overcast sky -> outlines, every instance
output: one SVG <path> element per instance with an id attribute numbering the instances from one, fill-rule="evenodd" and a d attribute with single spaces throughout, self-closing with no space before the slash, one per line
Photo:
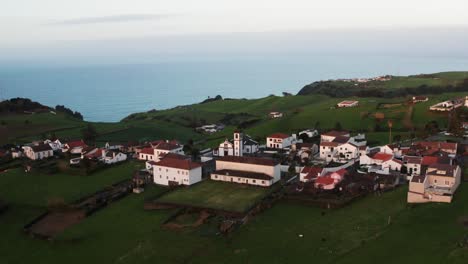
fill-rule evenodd
<path id="1" fill-rule="evenodd" d="M 131 0 L 1 0 L 0 17 L 0 54 L 2 50 L 52 46 L 57 47 L 76 41 L 101 41 L 121 39 L 140 39 L 148 37 L 189 36 L 208 34 L 212 35 L 221 34 L 263 32 L 280 32 L 313 30 L 322 32 L 327 30 L 386 29 L 443 28 L 463 28 L 468 26 L 468 0 L 286 0 Z"/>

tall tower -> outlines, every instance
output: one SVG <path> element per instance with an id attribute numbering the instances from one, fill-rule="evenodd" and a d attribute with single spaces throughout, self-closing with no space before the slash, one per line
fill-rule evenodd
<path id="1" fill-rule="evenodd" d="M 243 133 L 237 130 L 235 131 L 234 132 L 234 156 L 243 156 Z"/>

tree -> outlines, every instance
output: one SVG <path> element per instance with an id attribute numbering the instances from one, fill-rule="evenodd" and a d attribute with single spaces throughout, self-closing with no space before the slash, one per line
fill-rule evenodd
<path id="1" fill-rule="evenodd" d="M 90 123 L 88 123 L 87 127 L 82 130 L 82 135 L 83 139 L 87 142 L 94 143 L 98 135 L 98 134 L 94 126 Z"/>
<path id="2" fill-rule="evenodd" d="M 299 135 L 299 137 L 302 141 L 303 139 L 303 142 L 307 142 L 309 139 L 309 135 L 308 137 L 307 133 L 303 133 Z"/>
<path id="3" fill-rule="evenodd" d="M 336 122 L 335 127 L 334 126 L 335 130 L 341 131 L 343 129 L 341 123 L 340 122 Z"/>

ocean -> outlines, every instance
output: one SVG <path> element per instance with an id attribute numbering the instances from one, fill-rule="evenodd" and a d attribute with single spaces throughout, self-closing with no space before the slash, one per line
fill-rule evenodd
<path id="1" fill-rule="evenodd" d="M 50 106 L 64 105 L 83 114 L 85 120 L 109 122 L 118 121 L 132 113 L 146 111 L 152 109 L 164 109 L 199 102 L 209 97 L 220 95 L 226 98 L 258 98 L 272 94 L 279 95 L 283 92 L 297 93 L 303 86 L 315 81 L 336 78 L 371 77 L 386 74 L 399 75 L 468 70 L 468 58 L 436 56 L 438 57 L 358 55 L 296 55 L 233 56 L 202 58 L 179 58 L 172 60 L 154 61 L 141 64 L 108 64 L 104 62 L 83 64 L 51 63 L 21 65 L 23 64 L 0 64 L 0 98 L 5 99 L 16 97 L 26 97 Z"/>

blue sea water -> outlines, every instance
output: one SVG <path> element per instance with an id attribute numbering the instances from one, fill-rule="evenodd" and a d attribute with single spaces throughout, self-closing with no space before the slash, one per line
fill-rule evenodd
<path id="1" fill-rule="evenodd" d="M 279 95 L 284 91 L 296 93 L 305 85 L 314 81 L 335 78 L 369 77 L 387 74 L 397 75 L 468 70 L 468 57 L 418 57 L 402 56 L 350 55 L 341 54 L 336 56 L 306 55 L 217 57 L 209 58 L 164 60 L 141 64 L 56 64 L 10 65 L 6 64 L 0 65 L 0 95 L 3 99 L 17 97 L 27 97 L 50 106 L 61 104 L 81 112 L 86 120 L 95 121 L 117 121 L 132 113 L 155 109 L 162 109 L 199 102 L 210 96 L 220 95 L 232 98 L 256 98 L 274 94 Z"/>

